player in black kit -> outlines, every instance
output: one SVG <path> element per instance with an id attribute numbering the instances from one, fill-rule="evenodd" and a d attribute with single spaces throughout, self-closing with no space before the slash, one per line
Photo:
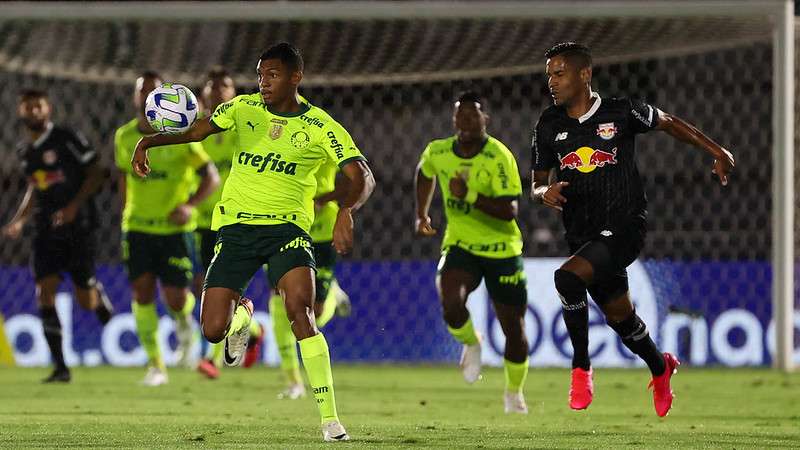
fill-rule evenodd
<path id="1" fill-rule="evenodd" d="M 50 121 L 51 105 L 46 93 L 38 90 L 26 90 L 20 95 L 17 112 L 28 133 L 30 141 L 19 144 L 18 152 L 23 170 L 28 182 L 27 191 L 15 215 L 2 230 L 3 237 L 14 239 L 19 237 L 26 222 L 32 214 L 34 224 L 32 266 L 36 284 L 36 291 L 45 337 L 55 364 L 54 372 L 43 382 L 70 382 L 71 376 L 63 358 L 61 325 L 55 309 L 55 297 L 63 271 L 70 274 L 79 305 L 95 312 L 102 324 L 108 323 L 112 314 L 112 307 L 100 284 L 94 279 L 95 245 L 94 233 L 97 223 L 97 209 L 92 196 L 102 183 L 103 177 L 96 153 L 82 136 L 66 128 L 56 126 Z"/>
<path id="2" fill-rule="evenodd" d="M 554 105 L 543 111 L 535 129 L 532 145 L 533 199 L 562 212 L 568 245 L 572 256 L 554 273 L 555 286 L 561 299 L 564 319 L 574 350 L 571 388 L 569 394 L 570 408 L 587 409 L 593 398 L 592 372 L 588 352 L 588 314 L 587 291 L 606 316 L 607 323 L 621 338 L 625 346 L 645 361 L 651 372 L 655 412 L 662 417 L 670 411 L 673 395 L 669 381 L 679 362 L 672 354 L 659 352 L 644 323 L 636 313 L 629 294 L 626 267 L 634 261 L 643 247 L 646 230 L 646 199 L 641 178 L 635 163 L 635 135 L 653 130 L 661 130 L 679 140 L 706 151 L 714 158 L 713 170 L 724 187 L 734 164 L 733 155 L 690 124 L 651 105 L 627 98 L 603 98 L 591 90 L 592 64 L 590 50 L 585 46 L 571 42 L 554 45 L 547 53 L 546 74 Z"/>

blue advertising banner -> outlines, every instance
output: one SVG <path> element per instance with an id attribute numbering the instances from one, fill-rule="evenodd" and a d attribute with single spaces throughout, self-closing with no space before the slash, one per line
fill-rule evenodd
<path id="1" fill-rule="evenodd" d="M 770 292 L 771 274 L 768 262 L 706 262 L 637 261 L 629 268 L 630 292 L 639 313 L 662 350 L 676 353 L 687 363 L 698 365 L 720 364 L 730 366 L 770 364 L 774 345 Z M 348 318 L 335 318 L 324 329 L 334 360 L 342 362 L 388 362 L 433 363 L 457 361 L 461 348 L 447 333 L 435 289 L 435 261 L 343 262 L 336 271 L 341 287 L 350 295 L 354 313 Z M 65 356 L 69 365 L 143 365 L 146 358 L 135 334 L 135 324 L 130 311 L 130 291 L 122 266 L 100 266 L 97 276 L 104 285 L 118 312 L 104 329 L 91 312 L 84 311 L 73 301 L 69 283 L 64 283 L 56 299 L 64 333 Z M 561 305 L 552 282 L 553 271 L 564 261 L 560 258 L 529 258 L 524 262 L 530 296 L 526 323 L 532 366 L 569 366 L 571 348 L 561 316 Z M 50 357 L 38 317 L 33 279 L 26 267 L 1 267 L 0 272 L 0 311 L 5 318 L 5 331 L 19 366 L 49 365 Z M 590 316 L 590 349 L 593 365 L 618 367 L 641 366 L 608 327 L 594 304 Z M 470 298 L 468 305 L 477 330 L 483 334 L 485 364 L 502 365 L 504 339 L 483 285 Z M 272 336 L 267 305 L 269 290 L 262 273 L 256 275 L 246 294 L 254 300 L 257 312 L 255 318 L 268 330 L 262 360 L 268 364 L 278 364 L 277 352 Z M 173 325 L 162 304 L 159 335 L 167 364 L 175 363 Z M 194 355 L 199 358 L 203 345 L 199 333 Z M 800 314 L 796 314 L 796 328 L 800 330 Z M 800 351 L 794 357 L 800 364 Z"/>

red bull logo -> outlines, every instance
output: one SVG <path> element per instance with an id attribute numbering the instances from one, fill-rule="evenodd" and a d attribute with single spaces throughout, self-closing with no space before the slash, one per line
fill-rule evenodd
<path id="1" fill-rule="evenodd" d="M 594 171 L 598 167 L 602 167 L 606 165 L 617 164 L 616 154 L 617 150 L 616 146 L 610 153 L 600 150 L 596 150 L 589 147 L 581 147 L 575 151 L 571 152 L 560 158 L 560 170 L 571 169 L 586 173 Z"/>
<path id="2" fill-rule="evenodd" d="M 609 140 L 613 138 L 616 134 L 617 130 L 614 123 L 604 123 L 598 125 L 597 134 L 600 137 L 605 140 Z"/>
<path id="3" fill-rule="evenodd" d="M 30 181 L 40 190 L 45 190 L 55 184 L 65 182 L 65 177 L 63 171 L 60 170 L 54 171 L 37 170 L 30 176 Z"/>

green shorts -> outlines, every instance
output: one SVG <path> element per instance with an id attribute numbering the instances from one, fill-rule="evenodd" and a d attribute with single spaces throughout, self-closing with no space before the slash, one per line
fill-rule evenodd
<path id="1" fill-rule="evenodd" d="M 196 252 L 199 258 L 198 261 L 198 271 L 205 273 L 214 255 L 214 249 L 217 239 L 217 232 L 209 229 L 202 229 L 198 228 L 195 232 Z"/>
<path id="2" fill-rule="evenodd" d="M 123 234 L 122 241 L 122 254 L 129 280 L 133 281 L 146 273 L 152 273 L 160 280 L 163 285 L 174 287 L 189 287 L 193 276 L 193 264 L 190 256 L 193 248 L 193 233 L 181 233 L 166 235 L 162 235 L 131 231 Z"/>
<path id="3" fill-rule="evenodd" d="M 476 287 L 482 278 L 486 284 L 489 295 L 493 302 L 514 305 L 527 305 L 527 282 L 524 271 L 523 260 L 521 256 L 497 259 L 478 256 L 456 246 L 451 246 L 443 250 L 438 269 L 440 275 L 450 269 L 459 269 L 473 274 L 476 279 Z"/>
<path id="4" fill-rule="evenodd" d="M 268 264 L 267 275 L 271 286 L 275 287 L 280 279 L 291 269 L 304 266 L 316 269 L 311 238 L 299 227 L 290 223 L 275 225 L 257 225 L 235 224 L 225 226 L 219 229 L 215 249 L 215 254 L 207 271 L 204 289 L 212 287 L 223 287 L 243 293 L 252 277 L 264 264 Z"/>
<path id="5" fill-rule="evenodd" d="M 314 242 L 313 245 L 315 259 L 317 268 L 315 289 L 316 293 L 315 302 L 324 302 L 330 289 L 332 283 L 335 278 L 334 271 L 337 259 L 337 255 L 331 241 L 325 242 Z"/>

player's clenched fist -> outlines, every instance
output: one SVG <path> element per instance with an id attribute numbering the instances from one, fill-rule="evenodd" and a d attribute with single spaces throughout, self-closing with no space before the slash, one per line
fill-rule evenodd
<path id="1" fill-rule="evenodd" d="M 417 235 L 427 237 L 434 236 L 438 231 L 431 226 L 431 220 L 429 216 L 423 217 L 417 217 L 415 224 L 415 231 Z"/>
<path id="2" fill-rule="evenodd" d="M 561 205 L 567 202 L 567 200 L 561 192 L 563 188 L 570 184 L 567 182 L 557 182 L 550 185 L 542 197 L 543 204 L 549 207 L 562 211 L 563 209 Z"/>

